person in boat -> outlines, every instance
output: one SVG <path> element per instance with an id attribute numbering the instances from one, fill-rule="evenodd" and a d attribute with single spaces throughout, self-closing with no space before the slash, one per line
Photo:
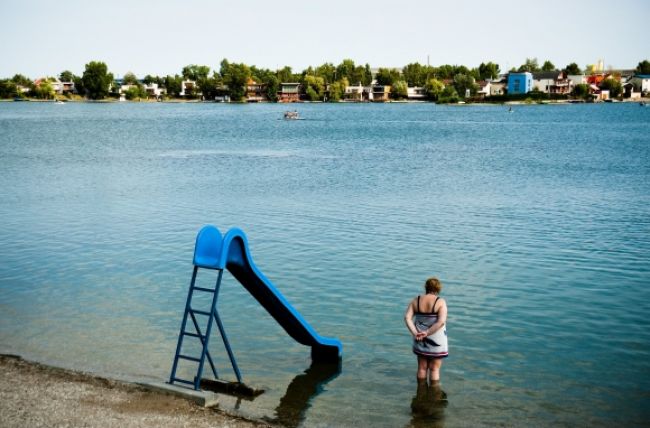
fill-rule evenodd
<path id="1" fill-rule="evenodd" d="M 439 279 L 432 277 L 425 281 L 425 294 L 416 296 L 408 305 L 404 316 L 406 325 L 413 338 L 413 351 L 416 355 L 418 363 L 417 376 L 418 381 L 428 381 L 432 383 L 440 381 L 440 370 L 442 363 L 442 359 L 448 357 L 448 345 L 446 328 L 447 312 L 446 300 L 438 296 L 442 289 L 442 284 Z"/>
<path id="2" fill-rule="evenodd" d="M 284 114 L 284 118 L 287 119 L 298 119 L 299 115 L 296 109 L 292 112 L 293 111 L 286 111 Z"/>

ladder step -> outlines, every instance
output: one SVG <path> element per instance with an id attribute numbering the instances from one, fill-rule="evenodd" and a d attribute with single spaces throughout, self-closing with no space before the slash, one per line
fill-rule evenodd
<path id="1" fill-rule="evenodd" d="M 194 382 L 187 380 L 179 378 L 173 378 L 172 381 L 175 382 L 179 382 L 184 383 L 190 385 L 194 385 Z"/>
<path id="2" fill-rule="evenodd" d="M 213 289 L 206 288 L 200 287 L 194 287 L 195 290 L 203 291 L 206 292 L 213 293 L 216 291 Z"/>
<path id="3" fill-rule="evenodd" d="M 200 362 L 201 360 L 198 358 L 178 354 L 178 358 L 187 360 L 196 362 Z"/>
<path id="4" fill-rule="evenodd" d="M 183 332 L 182 334 L 187 336 L 199 338 L 203 339 L 206 337 L 203 335 L 201 335 L 193 333 L 187 332 Z"/>
<path id="5" fill-rule="evenodd" d="M 212 313 L 208 311 L 205 311 L 193 309 L 190 308 L 190 311 L 196 314 L 199 314 L 208 316 L 212 315 Z"/>

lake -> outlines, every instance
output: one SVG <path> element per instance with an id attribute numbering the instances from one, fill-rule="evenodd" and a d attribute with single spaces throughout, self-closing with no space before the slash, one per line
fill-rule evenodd
<path id="1" fill-rule="evenodd" d="M 633 103 L 578 105 L 519 105 L 510 114 L 504 105 L 439 106 L 431 104 L 301 104 L 296 106 L 304 121 L 282 121 L 285 105 L 90 103 L 31 103 L 0 103 L 0 352 L 20 354 L 29 359 L 126 380 L 168 380 L 189 284 L 195 235 L 204 224 L 213 224 L 223 232 L 237 226 L 246 232 L 254 262 L 320 335 L 340 338 L 344 347 L 341 367 L 328 373 L 310 366 L 310 349 L 294 342 L 230 274 L 225 273 L 218 308 L 245 382 L 267 391 L 253 401 L 223 397 L 222 408 L 295 426 L 644 426 L 650 418 L 650 110 Z M 442 393 L 416 389 L 416 361 L 403 319 L 404 309 L 430 276 L 440 277 L 448 307 L 449 356 L 442 365 Z M 235 379 L 216 330 L 210 348 L 221 377 Z M 213 284 L 216 272 L 202 271 L 198 284 Z M 185 365 L 180 373 L 191 378 L 191 366 Z"/>

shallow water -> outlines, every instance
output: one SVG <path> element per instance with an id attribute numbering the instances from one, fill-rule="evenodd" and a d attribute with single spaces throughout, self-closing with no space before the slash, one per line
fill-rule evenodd
<path id="1" fill-rule="evenodd" d="M 245 381 L 268 391 L 253 402 L 223 403 L 249 415 L 274 419 L 289 425 L 461 426 L 472 425 L 644 425 L 650 418 L 650 292 L 650 111 L 635 104 L 520 106 L 510 115 L 502 106 L 368 105 L 299 105 L 304 121 L 282 121 L 283 105 L 0 103 L 0 352 L 17 353 L 36 360 L 126 379 L 166 379 L 169 375 L 188 286 L 195 234 L 207 222 L 223 230 L 237 226 L 247 233 L 254 262 L 321 335 L 339 337 L 345 349 L 340 373 L 310 369 L 309 349 L 295 343 L 233 278 L 226 274 L 218 306 Z M 442 388 L 446 396 L 416 388 L 414 358 L 402 317 L 407 304 L 431 274 L 442 278 L 449 311 L 450 357 L 444 362 Z M 234 378 L 217 334 L 210 347 L 222 377 Z M 215 279 L 214 272 L 204 272 L 198 280 L 207 286 Z M 188 377 L 190 365 L 180 369 Z"/>

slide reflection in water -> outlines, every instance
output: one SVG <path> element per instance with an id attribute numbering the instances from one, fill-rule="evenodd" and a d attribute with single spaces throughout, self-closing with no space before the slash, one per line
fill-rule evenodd
<path id="1" fill-rule="evenodd" d="M 338 364 L 318 363 L 312 363 L 310 367 L 303 373 L 295 377 L 288 386 L 285 394 L 281 399 L 275 411 L 275 418 L 272 422 L 280 424 L 289 427 L 297 427 L 304 420 L 306 412 L 314 398 L 324 391 L 324 386 L 329 382 L 339 376 L 341 372 L 341 363 L 339 360 Z"/>

